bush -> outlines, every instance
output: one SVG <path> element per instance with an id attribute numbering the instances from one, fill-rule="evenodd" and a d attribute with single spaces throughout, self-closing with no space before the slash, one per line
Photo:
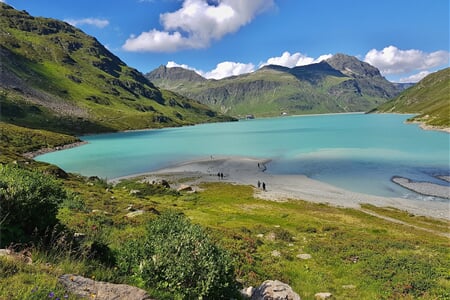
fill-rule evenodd
<path id="1" fill-rule="evenodd" d="M 187 218 L 174 212 L 167 212 L 147 224 L 147 237 L 141 241 L 132 241 L 124 245 L 118 253 L 118 269 L 128 275 L 133 275 L 141 278 L 147 286 L 175 293 L 184 299 L 228 299 L 234 297 L 237 289 L 234 279 L 234 271 L 230 257 L 226 252 L 215 245 L 206 233 L 200 226 L 192 224 Z"/>
<path id="2" fill-rule="evenodd" d="M 59 183 L 50 177 L 37 172 L 27 170 L 16 167 L 4 166 L 0 166 L 0 246 L 5 246 L 12 242 L 25 242 L 30 240 L 31 235 L 35 233 L 39 235 L 45 232 L 46 229 L 53 227 L 58 223 L 56 216 L 57 214 L 58 206 L 67 196 L 66 192 Z"/>

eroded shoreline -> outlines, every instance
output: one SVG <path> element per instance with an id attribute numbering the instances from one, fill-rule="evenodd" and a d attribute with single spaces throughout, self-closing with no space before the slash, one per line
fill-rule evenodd
<path id="1" fill-rule="evenodd" d="M 33 159 L 38 156 L 49 153 L 58 151 L 65 150 L 81 146 L 89 143 L 85 141 L 80 141 L 78 142 L 50 148 L 44 148 L 34 151 L 24 153 L 23 156 L 29 159 Z"/>

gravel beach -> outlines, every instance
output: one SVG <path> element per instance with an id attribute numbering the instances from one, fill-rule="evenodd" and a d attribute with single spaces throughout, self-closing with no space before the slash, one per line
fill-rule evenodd
<path id="1" fill-rule="evenodd" d="M 126 178 L 135 177 L 142 177 L 149 182 L 164 178 L 176 183 L 178 181 L 195 187 L 202 182 L 225 182 L 255 186 L 255 197 L 275 201 L 283 201 L 289 199 L 299 199 L 319 203 L 326 203 L 336 206 L 350 208 L 360 208 L 360 204 L 366 203 L 382 207 L 393 207 L 417 215 L 427 216 L 435 218 L 450 219 L 450 203 L 435 201 L 426 201 L 398 198 L 381 197 L 354 192 L 339 188 L 332 185 L 309 178 L 303 175 L 286 175 L 270 174 L 266 169 L 271 160 L 258 159 L 245 157 L 208 157 L 207 158 L 185 162 L 153 172 L 144 174 L 139 174 L 111 180 L 113 182 Z M 257 186 L 258 180 L 262 186 Z M 262 189 L 263 182 L 266 189 Z M 222 172 L 223 178 L 219 176 Z"/>

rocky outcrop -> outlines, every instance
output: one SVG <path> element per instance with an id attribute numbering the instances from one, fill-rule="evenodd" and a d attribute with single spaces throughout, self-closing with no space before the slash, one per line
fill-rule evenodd
<path id="1" fill-rule="evenodd" d="M 123 284 L 116 284 L 105 282 L 95 281 L 91 279 L 76 275 L 70 274 L 65 274 L 58 278 L 59 283 L 63 285 L 67 290 L 67 291 L 76 295 L 79 297 L 85 297 L 90 299 L 103 300 L 153 300 L 144 290 L 131 286 Z"/>
<path id="2" fill-rule="evenodd" d="M 284 283 L 277 280 L 265 280 L 259 287 L 255 289 L 252 295 L 251 300 L 301 300 L 300 296 L 292 290 L 290 286 Z"/>

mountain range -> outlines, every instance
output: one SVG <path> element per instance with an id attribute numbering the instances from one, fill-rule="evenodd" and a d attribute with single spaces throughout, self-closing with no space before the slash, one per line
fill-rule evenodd
<path id="1" fill-rule="evenodd" d="M 64 133 L 79 134 L 155 127 L 178 126 L 206 122 L 228 120 L 232 119 L 214 111 L 205 105 L 175 93 L 155 87 L 143 74 L 128 66 L 95 39 L 67 23 L 53 19 L 32 16 L 24 11 L 19 11 L 4 3 L 0 3 L 0 85 L 1 121 L 21 126 L 45 129 Z"/>
<path id="2" fill-rule="evenodd" d="M 224 113 L 240 117 L 251 114 L 257 116 L 274 116 L 282 114 L 302 114 L 368 111 L 382 104 L 398 95 L 403 87 L 390 82 L 381 75 L 378 69 L 354 57 L 343 54 L 337 54 L 326 60 L 318 63 L 290 68 L 274 65 L 267 65 L 254 72 L 237 76 L 233 76 L 218 80 L 205 78 L 193 71 L 177 67 L 169 68 L 162 66 L 145 75 L 155 85 L 178 93 L 201 102 Z"/>

